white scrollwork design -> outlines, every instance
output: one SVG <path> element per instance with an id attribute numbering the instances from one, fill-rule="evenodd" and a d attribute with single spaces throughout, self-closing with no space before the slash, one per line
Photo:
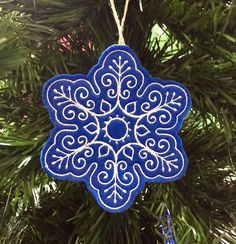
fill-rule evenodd
<path id="1" fill-rule="evenodd" d="M 58 179 L 78 181 L 84 181 L 96 198 L 98 202 L 105 210 L 113 212 L 121 212 L 130 207 L 136 196 L 143 188 L 145 182 L 166 182 L 178 179 L 183 175 L 186 169 L 186 156 L 180 139 L 177 133 L 190 108 L 191 102 L 190 96 L 186 88 L 173 81 L 166 82 L 159 79 L 153 79 L 141 65 L 133 51 L 126 46 L 113 45 L 104 52 L 97 65 L 93 67 L 87 76 L 81 75 L 63 75 L 52 79 L 46 83 L 43 93 L 44 102 L 50 113 L 51 119 L 55 126 L 48 141 L 42 150 L 41 162 L 45 171 Z"/>

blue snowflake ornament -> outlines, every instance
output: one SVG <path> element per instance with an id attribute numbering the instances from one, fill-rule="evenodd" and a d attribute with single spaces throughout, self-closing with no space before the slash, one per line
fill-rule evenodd
<path id="1" fill-rule="evenodd" d="M 42 151 L 41 162 L 43 169 L 51 176 L 61 180 L 84 182 L 102 208 L 110 212 L 122 212 L 130 207 L 138 194 L 142 191 L 146 182 L 168 182 L 177 180 L 184 175 L 187 167 L 187 158 L 178 132 L 191 107 L 191 99 L 188 90 L 182 85 L 174 81 L 164 81 L 151 77 L 141 64 L 135 53 L 127 45 L 113 45 L 104 51 L 99 60 L 98 64 L 93 67 L 87 76 L 82 74 L 70 75 L 60 75 L 49 80 L 45 85 L 43 91 L 43 100 L 50 114 L 54 127 Z"/>

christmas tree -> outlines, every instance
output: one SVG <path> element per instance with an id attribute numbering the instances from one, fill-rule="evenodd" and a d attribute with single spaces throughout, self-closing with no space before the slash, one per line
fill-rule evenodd
<path id="1" fill-rule="evenodd" d="M 236 159 L 236 8 L 236 1 L 202 0 L 197 1 L 175 0 L 130 0 L 124 32 L 126 42 L 138 55 L 143 65 L 153 77 L 159 77 L 164 80 L 177 80 L 186 86 L 191 93 L 193 102 L 191 111 L 180 132 L 189 160 L 186 176 L 176 182 L 159 184 L 146 184 L 146 188 L 138 197 L 130 209 L 122 213 L 112 214 L 102 210 L 84 184 L 56 180 L 46 174 L 40 166 L 40 153 L 53 127 L 41 97 L 43 84 L 50 78 L 59 74 L 87 74 L 91 67 L 96 64 L 101 53 L 109 46 L 117 42 L 118 36 L 117 29 L 108 0 L 9 0 L 0 2 L 0 177 L 0 243 L 79 243 L 166 243 L 170 237 L 163 234 L 162 229 L 168 232 L 167 210 L 171 211 L 172 231 L 176 242 L 184 244 L 200 243 L 235 243 L 236 183 L 235 163 Z M 126 1 L 114 1 L 121 16 Z"/>

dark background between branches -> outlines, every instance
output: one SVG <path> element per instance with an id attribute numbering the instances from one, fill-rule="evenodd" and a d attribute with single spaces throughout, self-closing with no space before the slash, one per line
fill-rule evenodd
<path id="1" fill-rule="evenodd" d="M 59 244 L 70 243 L 135 243 L 164 243 L 160 227 L 160 216 L 164 216 L 167 207 L 171 210 L 175 237 L 178 243 L 186 244 L 201 243 L 236 243 L 236 235 L 234 231 L 236 204 L 236 176 L 235 172 L 236 150 L 236 13 L 235 1 L 204 0 L 195 1 L 173 0 L 131 0 L 124 33 L 127 44 L 136 52 L 145 68 L 154 76 L 167 80 L 173 79 L 183 83 L 192 93 L 193 107 L 180 133 L 189 159 L 189 166 L 185 177 L 175 183 L 146 185 L 146 190 L 139 195 L 131 209 L 121 214 L 110 214 L 102 210 L 83 184 L 55 181 L 44 173 L 39 162 L 40 152 L 52 128 L 48 113 L 42 103 L 41 94 L 43 83 L 53 76 L 62 73 L 87 73 L 96 62 L 104 49 L 117 41 L 117 30 L 107 0 L 25 0 L 0 2 L 0 177 L 0 243 L 55 243 Z M 119 13 L 123 11 L 124 1 L 116 1 Z M 139 9 L 142 3 L 143 12 Z"/>

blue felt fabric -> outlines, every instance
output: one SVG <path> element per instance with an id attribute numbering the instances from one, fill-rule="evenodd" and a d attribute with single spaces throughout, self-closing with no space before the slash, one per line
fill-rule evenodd
<path id="1" fill-rule="evenodd" d="M 177 180 L 184 175 L 187 167 L 187 159 L 178 132 L 191 106 L 191 99 L 188 90 L 182 85 L 174 81 L 164 81 L 151 77 L 141 64 L 135 53 L 127 45 L 113 45 L 106 49 L 101 56 L 97 65 L 93 67 L 87 76 L 82 74 L 72 75 L 60 75 L 47 81 L 43 90 L 43 100 L 49 112 L 54 128 L 42 151 L 41 158 L 41 164 L 43 168 L 49 175 L 61 180 L 85 182 L 88 188 L 92 192 L 98 203 L 104 209 L 111 212 L 122 212 L 130 207 L 138 194 L 142 191 L 146 182 L 168 182 Z"/>

